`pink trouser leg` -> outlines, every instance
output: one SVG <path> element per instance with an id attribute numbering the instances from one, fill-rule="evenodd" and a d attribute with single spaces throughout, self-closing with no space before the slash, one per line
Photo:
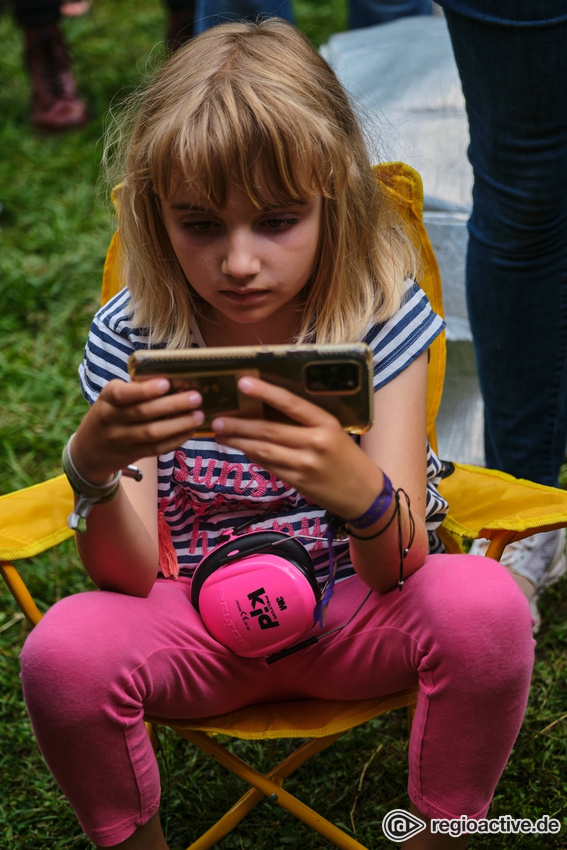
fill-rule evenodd
<path id="1" fill-rule="evenodd" d="M 51 609 L 29 637 L 21 657 L 24 694 L 38 743 L 49 766 L 76 811 L 87 835 L 101 847 L 120 843 L 156 812 L 159 804 L 159 772 L 143 723 L 143 713 L 182 718 L 213 715 L 255 702 L 306 697 L 360 699 L 420 684 L 420 695 L 410 743 L 410 796 L 421 811 L 432 817 L 483 816 L 522 722 L 534 653 L 527 603 L 506 571 L 494 562 L 467 556 L 433 556 L 403 587 L 386 595 L 371 594 L 356 618 L 338 633 L 269 667 L 263 660 L 240 659 L 214 641 L 204 629 L 188 598 L 189 582 L 159 581 L 147 600 L 99 591 L 66 598 Z M 345 623 L 368 591 L 356 577 L 338 585 L 330 605 L 325 631 Z"/>
<path id="2" fill-rule="evenodd" d="M 263 700 L 263 662 L 237 658 L 209 637 L 189 599 L 189 581 L 158 581 L 147 600 L 116 593 L 95 591 L 69 597 L 56 604 L 32 631 L 21 654 L 24 695 L 39 746 L 49 767 L 74 808 L 86 834 L 99 846 L 111 846 L 124 840 L 155 813 L 159 805 L 160 787 L 158 768 L 143 721 L 144 712 L 160 716 L 191 717 L 222 713 L 245 703 Z"/>
<path id="3" fill-rule="evenodd" d="M 420 811 L 430 817 L 484 816 L 520 728 L 525 711 L 533 662 L 532 618 L 525 598 L 507 571 L 494 560 L 469 556 L 434 555 L 406 582 L 401 592 L 396 589 L 381 597 L 373 595 L 356 619 L 334 639 L 320 643 L 319 658 L 313 654 L 311 666 L 293 670 L 289 680 L 297 687 L 310 687 L 313 697 L 357 699 L 419 685 L 419 697 L 410 739 L 409 764 L 409 795 Z M 341 597 L 341 613 L 353 610 L 365 590 L 348 581 Z M 341 620 L 335 607 L 330 628 Z"/>

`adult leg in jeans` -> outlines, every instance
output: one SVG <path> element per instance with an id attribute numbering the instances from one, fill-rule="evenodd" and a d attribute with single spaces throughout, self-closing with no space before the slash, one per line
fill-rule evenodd
<path id="1" fill-rule="evenodd" d="M 349 0 L 349 25 L 351 29 L 367 27 L 391 21 L 402 17 L 432 14 L 432 5 L 431 0 Z"/>
<path id="2" fill-rule="evenodd" d="M 567 22 L 535 26 L 514 26 L 477 21 L 448 11 L 446 15 L 466 101 L 470 128 L 469 157 L 474 170 L 473 210 L 469 224 L 469 246 L 467 264 L 467 297 L 485 411 L 486 465 L 548 485 L 555 485 L 565 451 L 567 430 L 567 113 L 564 102 L 567 85 Z M 566 3 L 561 0 L 555 13 L 564 12 Z"/>
<path id="3" fill-rule="evenodd" d="M 294 22 L 291 0 L 197 0 L 195 32 L 199 33 L 217 24 L 232 20 L 248 19 L 252 20 L 276 16 Z"/>
<path id="4" fill-rule="evenodd" d="M 24 35 L 25 63 L 30 77 L 31 89 L 31 122 L 39 129 L 50 132 L 56 132 L 83 125 L 87 119 L 86 105 L 77 93 L 70 56 L 59 27 L 60 7 L 58 0 L 19 0 L 15 5 L 15 18 Z"/>

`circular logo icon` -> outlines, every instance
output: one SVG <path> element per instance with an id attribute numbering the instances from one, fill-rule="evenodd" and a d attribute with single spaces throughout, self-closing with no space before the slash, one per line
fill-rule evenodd
<path id="1" fill-rule="evenodd" d="M 397 809 L 389 812 L 384 818 L 382 822 L 382 829 L 385 837 L 394 842 L 402 842 L 412 837 L 425 829 L 427 824 L 421 819 L 411 813 L 404 810 Z"/>

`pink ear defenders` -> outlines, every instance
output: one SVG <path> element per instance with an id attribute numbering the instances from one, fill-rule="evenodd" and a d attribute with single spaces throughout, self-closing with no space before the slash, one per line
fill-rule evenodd
<path id="1" fill-rule="evenodd" d="M 291 651 L 316 641 L 314 638 L 298 645 L 314 625 L 314 608 L 322 597 L 310 555 L 301 543 L 283 533 L 271 531 L 261 531 L 234 537 L 217 547 L 198 564 L 192 579 L 191 600 L 211 635 L 237 655 L 247 657 L 283 657 L 290 646 Z"/>

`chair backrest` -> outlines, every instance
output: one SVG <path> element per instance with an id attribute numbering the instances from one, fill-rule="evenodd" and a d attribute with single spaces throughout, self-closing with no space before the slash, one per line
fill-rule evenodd
<path id="1" fill-rule="evenodd" d="M 418 282 L 426 294 L 435 312 L 443 318 L 444 316 L 440 273 L 436 257 L 423 221 L 423 188 L 420 174 L 405 163 L 395 162 L 380 164 L 374 167 L 374 173 L 391 199 L 398 207 L 407 225 L 407 231 L 413 242 L 420 259 L 420 274 Z M 443 389 L 446 361 L 446 348 L 445 331 L 432 342 L 428 352 L 427 423 L 427 434 L 433 449 L 437 452 L 437 442 L 435 426 Z"/>
<path id="2" fill-rule="evenodd" d="M 428 297 L 436 314 L 443 316 L 442 290 L 438 264 L 423 221 L 423 190 L 421 178 L 417 171 L 404 163 L 394 162 L 374 166 L 374 174 L 391 200 L 396 205 L 407 225 L 408 232 L 420 259 L 421 276 L 418 282 Z M 431 345 L 429 351 L 427 411 L 427 434 L 433 449 L 437 450 L 435 423 L 441 399 L 445 371 L 446 353 L 444 332 Z M 112 238 L 108 251 L 103 272 L 102 289 L 102 300 L 103 304 L 119 291 L 122 285 L 119 234 L 117 230 Z"/>

